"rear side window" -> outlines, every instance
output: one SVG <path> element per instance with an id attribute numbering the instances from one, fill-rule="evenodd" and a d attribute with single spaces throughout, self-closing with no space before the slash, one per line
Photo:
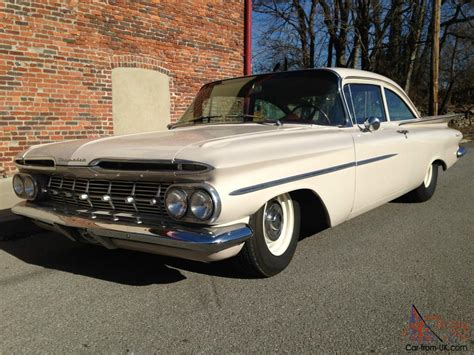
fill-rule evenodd
<path id="1" fill-rule="evenodd" d="M 344 87 L 344 91 L 350 112 L 358 124 L 362 124 L 366 120 L 371 117 L 376 117 L 380 119 L 380 121 L 386 121 L 380 86 L 375 85 L 365 84 L 349 84 Z"/>
<path id="2" fill-rule="evenodd" d="M 385 95 L 387 102 L 388 111 L 391 121 L 407 120 L 416 118 L 415 116 L 406 104 L 397 94 L 390 90 L 385 88 Z"/>

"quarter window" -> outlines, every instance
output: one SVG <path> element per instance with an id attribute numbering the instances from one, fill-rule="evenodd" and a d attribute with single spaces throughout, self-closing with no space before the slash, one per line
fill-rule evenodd
<path id="1" fill-rule="evenodd" d="M 347 102 L 352 115 L 358 124 L 362 124 L 366 120 L 371 117 L 376 117 L 380 119 L 380 121 L 386 121 L 380 86 L 375 85 L 365 84 L 350 84 L 345 86 L 344 90 Z"/>
<path id="2" fill-rule="evenodd" d="M 416 118 L 412 112 L 402 99 L 398 95 L 392 91 L 388 89 L 384 89 L 387 102 L 388 111 L 391 121 L 407 120 Z"/>

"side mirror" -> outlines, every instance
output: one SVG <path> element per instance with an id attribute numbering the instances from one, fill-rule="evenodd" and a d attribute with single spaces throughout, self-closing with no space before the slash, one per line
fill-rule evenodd
<path id="1" fill-rule="evenodd" d="M 369 117 L 364 123 L 364 126 L 367 131 L 375 131 L 379 129 L 380 125 L 380 119 L 372 116 L 373 117 Z"/>

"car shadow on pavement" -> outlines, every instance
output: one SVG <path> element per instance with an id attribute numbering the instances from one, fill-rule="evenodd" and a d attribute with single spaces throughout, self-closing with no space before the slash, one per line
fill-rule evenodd
<path id="1" fill-rule="evenodd" d="M 0 249 L 9 254 L 29 264 L 99 279 L 132 286 L 144 286 L 154 284 L 166 284 L 178 282 L 187 278 L 178 269 L 209 275 L 233 278 L 246 278 L 246 276 L 238 273 L 228 262 L 218 262 L 209 264 L 146 253 L 118 249 L 110 251 L 104 247 L 73 242 L 61 235 L 47 232 L 34 235 L 26 238 L 10 241 L 0 241 Z"/>

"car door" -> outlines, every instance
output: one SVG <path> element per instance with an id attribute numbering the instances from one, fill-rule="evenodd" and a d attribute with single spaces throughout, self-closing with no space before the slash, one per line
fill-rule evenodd
<path id="1" fill-rule="evenodd" d="M 410 190 L 418 186 L 423 179 L 427 170 L 431 163 L 431 156 L 433 149 L 426 135 L 426 127 L 422 127 L 414 125 L 400 125 L 403 121 L 415 119 L 417 118 L 412 104 L 408 104 L 396 88 L 384 85 L 384 95 L 388 114 L 390 121 L 394 124 L 394 128 L 398 126 L 398 131 L 402 131 L 406 138 L 406 145 L 410 151 L 407 154 L 407 160 L 406 164 L 409 169 L 407 176 L 407 184 Z"/>
<path id="2" fill-rule="evenodd" d="M 406 163 L 408 156 L 408 149 L 407 138 L 396 122 L 389 122 L 381 85 L 365 82 L 350 82 L 344 86 L 344 92 L 352 118 L 356 126 L 353 132 L 356 162 L 356 170 L 355 193 L 351 217 L 355 216 L 391 200 L 399 195 L 407 186 L 408 167 Z M 381 121 L 379 129 L 370 131 L 363 129 L 364 122 L 371 117 L 376 117 Z"/>

